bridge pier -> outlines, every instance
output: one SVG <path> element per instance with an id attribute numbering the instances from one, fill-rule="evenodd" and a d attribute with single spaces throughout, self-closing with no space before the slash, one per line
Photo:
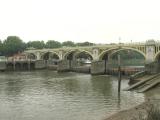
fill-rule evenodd
<path id="1" fill-rule="evenodd" d="M 106 65 L 104 60 L 95 60 L 97 61 L 92 61 L 91 66 L 91 73 L 92 75 L 105 74 L 106 70 Z"/>
<path id="2" fill-rule="evenodd" d="M 71 65 L 69 60 L 61 60 L 58 62 L 57 71 L 60 72 L 67 72 L 71 70 Z"/>
<path id="3" fill-rule="evenodd" d="M 58 65 L 58 61 L 60 60 L 47 60 L 47 68 L 53 70 L 57 70 Z"/>
<path id="4" fill-rule="evenodd" d="M 31 63 L 32 62 L 28 61 L 28 70 L 31 70 Z"/>
<path id="5" fill-rule="evenodd" d="M 158 62 L 151 62 L 153 63 L 145 64 L 145 69 L 148 74 L 155 74 L 160 72 L 160 63 Z"/>
<path id="6" fill-rule="evenodd" d="M 6 66 L 5 70 L 12 71 L 19 71 L 24 70 L 22 71 L 27 70 L 34 70 L 35 68 L 35 61 L 8 61 L 6 62 L 5 63 L 5 68 Z M 2 66 L 3 65 L 0 65 L 0 69 Z"/>
<path id="7" fill-rule="evenodd" d="M 45 69 L 47 65 L 47 61 L 43 60 L 36 60 L 35 63 L 35 69 Z"/>
<path id="8" fill-rule="evenodd" d="M 81 73 L 90 73 L 90 65 L 89 65 L 82 63 L 79 62 L 75 60 L 72 60 L 71 63 L 71 69 L 70 67 L 71 71 Z"/>
<path id="9" fill-rule="evenodd" d="M 15 71 L 16 70 L 15 61 L 13 61 L 13 71 Z"/>

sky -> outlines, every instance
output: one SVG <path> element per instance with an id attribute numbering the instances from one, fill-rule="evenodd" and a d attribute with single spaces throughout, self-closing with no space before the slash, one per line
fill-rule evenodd
<path id="1" fill-rule="evenodd" d="M 52 40 L 56 40 L 60 42 L 70 40 L 76 42 L 82 42 L 87 41 L 97 43 L 104 43 L 133 42 L 143 42 L 150 39 L 160 40 L 160 1 L 158 0 L 0 0 L 0 39 L 3 40 L 7 38 L 7 36 L 19 36 L 22 40 L 26 42 L 36 40 L 45 40 L 43 41 Z"/>

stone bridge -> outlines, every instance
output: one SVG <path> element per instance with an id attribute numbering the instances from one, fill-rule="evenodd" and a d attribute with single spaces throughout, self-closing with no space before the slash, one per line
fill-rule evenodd
<path id="1" fill-rule="evenodd" d="M 58 60 L 62 62 L 59 62 L 59 70 L 63 69 L 62 71 L 67 69 L 71 67 L 71 66 L 75 66 L 75 62 L 70 63 L 72 62 L 70 61 L 77 61 L 79 56 L 81 55 L 82 56 L 88 55 L 89 56 L 88 59 L 92 61 L 91 71 L 93 74 L 100 73 L 106 71 L 107 67 L 106 62 L 104 61 L 109 61 L 110 57 L 111 56 L 119 51 L 124 50 L 131 50 L 139 53 L 144 57 L 145 61 L 145 63 L 151 63 L 155 61 L 159 61 L 160 59 L 160 43 L 154 41 L 154 40 L 150 40 L 145 43 L 139 43 L 121 44 L 115 44 L 103 45 L 99 45 L 84 47 L 66 47 L 55 49 L 50 49 L 32 50 L 28 50 L 24 52 L 27 55 L 28 59 L 41 60 Z"/>

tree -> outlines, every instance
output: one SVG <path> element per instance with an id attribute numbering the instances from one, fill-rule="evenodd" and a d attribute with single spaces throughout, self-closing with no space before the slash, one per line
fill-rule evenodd
<path id="1" fill-rule="evenodd" d="M 25 47 L 26 48 L 25 44 L 19 37 L 15 36 L 8 36 L 6 40 L 4 40 L 3 45 L 3 51 L 4 55 L 8 56 L 11 55 L 15 54 L 15 53 L 24 51 Z"/>
<path id="2" fill-rule="evenodd" d="M 62 44 L 59 42 L 54 40 L 51 40 L 47 41 L 47 42 L 45 46 L 47 48 L 58 48 L 62 47 Z"/>
<path id="3" fill-rule="evenodd" d="M 73 47 L 75 46 L 75 43 L 71 41 L 66 41 L 62 43 L 62 46 Z"/>
<path id="4" fill-rule="evenodd" d="M 41 49 L 45 48 L 45 44 L 44 41 L 29 41 L 27 44 L 28 49 L 29 48 L 32 47 L 37 49 Z"/>
<path id="5" fill-rule="evenodd" d="M 0 41 L 0 56 L 3 55 L 3 44 L 1 40 Z"/>
<path id="6" fill-rule="evenodd" d="M 77 46 L 92 46 L 96 44 L 88 42 L 84 42 L 82 43 L 77 43 Z"/>

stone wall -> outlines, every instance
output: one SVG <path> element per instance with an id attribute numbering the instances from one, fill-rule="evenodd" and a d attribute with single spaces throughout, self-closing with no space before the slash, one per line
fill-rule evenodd
<path id="1" fill-rule="evenodd" d="M 83 73 L 90 73 L 90 66 L 83 66 L 79 67 L 76 67 L 72 68 L 73 73 L 74 72 Z"/>
<path id="2" fill-rule="evenodd" d="M 156 61 L 145 65 L 146 72 L 149 74 L 154 74 L 160 72 L 160 64 L 157 60 L 157 63 Z"/>
<path id="3" fill-rule="evenodd" d="M 35 61 L 35 69 L 42 69 L 46 68 L 47 64 L 47 61 L 43 60 L 39 60 Z"/>
<path id="4" fill-rule="evenodd" d="M 47 60 L 47 68 L 53 70 L 57 70 L 58 65 L 58 61 L 60 60 Z"/>
<path id="5" fill-rule="evenodd" d="M 65 72 L 70 71 L 70 61 L 68 60 L 62 60 L 58 62 L 57 71 L 60 72 Z"/>

